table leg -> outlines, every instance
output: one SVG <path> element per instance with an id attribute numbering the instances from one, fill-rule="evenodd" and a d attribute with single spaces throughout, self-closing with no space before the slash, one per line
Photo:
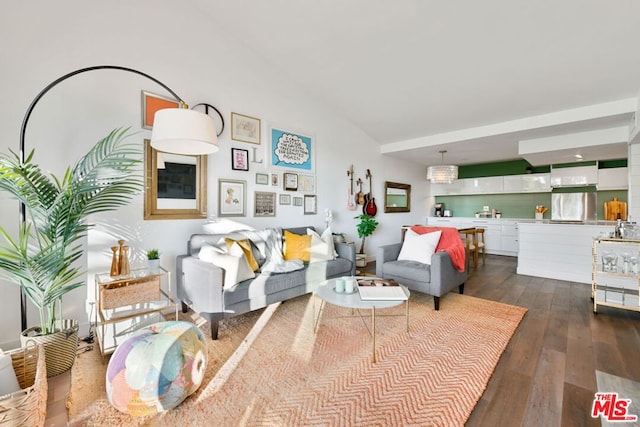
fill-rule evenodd
<path id="1" fill-rule="evenodd" d="M 373 363 L 377 362 L 376 358 L 375 343 L 376 334 L 375 323 L 375 307 L 373 307 L 372 310 L 372 359 Z"/>
<path id="2" fill-rule="evenodd" d="M 322 300 L 320 306 L 318 313 L 315 320 L 314 327 L 314 332 L 317 332 L 318 324 L 319 324 L 319 320 L 323 310 L 325 302 L 326 301 Z M 315 311 L 315 299 L 314 301 L 314 313 Z"/>
<path id="3" fill-rule="evenodd" d="M 406 328 L 406 332 L 410 331 L 409 330 L 409 315 L 408 298 L 405 302 L 405 312 Z"/>

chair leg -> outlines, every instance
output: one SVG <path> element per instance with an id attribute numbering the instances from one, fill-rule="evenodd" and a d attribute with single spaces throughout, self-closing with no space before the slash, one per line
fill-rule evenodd
<path id="1" fill-rule="evenodd" d="M 434 296 L 434 308 L 437 312 L 439 309 L 439 303 L 440 297 Z"/>
<path id="2" fill-rule="evenodd" d="M 464 284 L 463 282 L 460 286 L 459 284 L 459 294 L 463 294 L 464 290 Z"/>
<path id="3" fill-rule="evenodd" d="M 220 320 L 216 320 L 211 322 L 210 321 L 211 332 L 211 336 L 212 340 L 216 340 L 218 339 L 219 321 Z"/>

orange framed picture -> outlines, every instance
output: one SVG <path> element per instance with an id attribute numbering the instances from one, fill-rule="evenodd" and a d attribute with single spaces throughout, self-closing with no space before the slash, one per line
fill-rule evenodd
<path id="1" fill-rule="evenodd" d="M 179 101 L 175 100 L 175 99 L 158 95 L 148 92 L 142 90 L 142 127 L 146 129 L 152 129 L 154 117 L 156 111 L 168 108 L 179 108 Z"/>

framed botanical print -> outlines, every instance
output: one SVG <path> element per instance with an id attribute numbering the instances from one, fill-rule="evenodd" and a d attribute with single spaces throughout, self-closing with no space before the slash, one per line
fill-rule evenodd
<path id="1" fill-rule="evenodd" d="M 298 189 L 298 174 L 294 173 L 283 173 L 283 178 L 284 190 L 291 191 L 297 191 Z"/>
<path id="2" fill-rule="evenodd" d="M 232 164 L 232 169 L 234 170 L 249 171 L 249 154 L 248 150 L 235 148 L 231 148 Z"/>
<path id="3" fill-rule="evenodd" d="M 240 180 L 219 179 L 218 210 L 218 216 L 222 217 L 227 216 L 246 216 L 246 181 Z"/>
<path id="4" fill-rule="evenodd" d="M 276 214 L 276 193 L 270 192 L 262 192 L 256 191 L 254 201 L 254 217 L 274 217 Z"/>
<path id="5" fill-rule="evenodd" d="M 254 144 L 260 144 L 261 138 L 260 119 L 232 112 L 231 115 L 231 139 Z"/>

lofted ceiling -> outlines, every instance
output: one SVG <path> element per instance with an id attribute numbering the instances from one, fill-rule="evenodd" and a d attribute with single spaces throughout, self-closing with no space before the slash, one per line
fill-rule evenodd
<path id="1" fill-rule="evenodd" d="M 440 150 L 447 150 L 444 162 L 462 165 L 525 158 L 534 165 L 569 162 L 579 153 L 583 160 L 627 157 L 627 138 L 620 138 L 620 129 L 627 129 L 634 119 L 640 88 L 640 2 L 636 0 L 548 0 L 534 1 L 512 0 L 458 1 L 406 0 L 379 2 L 360 0 L 235 0 L 192 0 L 222 30 L 268 62 L 306 92 L 355 124 L 377 142 L 382 153 L 427 165 L 440 164 Z M 618 128 L 598 142 L 600 130 Z M 583 138 L 591 143 L 582 145 Z"/>

